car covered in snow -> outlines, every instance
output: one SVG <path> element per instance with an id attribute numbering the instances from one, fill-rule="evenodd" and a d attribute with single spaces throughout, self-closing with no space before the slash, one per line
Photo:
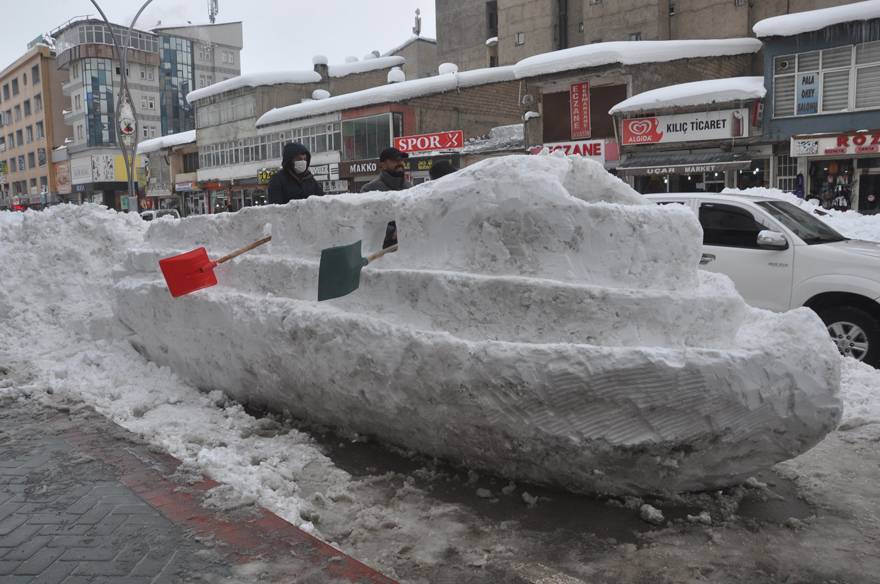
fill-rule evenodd
<path id="1" fill-rule="evenodd" d="M 802 306 L 811 308 L 821 317 L 842 354 L 878 367 L 880 363 L 880 243 L 848 239 L 821 220 L 790 202 L 772 197 L 741 194 L 669 193 L 645 195 L 658 204 L 680 203 L 690 208 L 698 216 L 704 235 L 701 264 L 704 269 L 725 274 L 731 278 L 740 294 L 752 305 L 776 311 L 783 311 Z"/>
<path id="2" fill-rule="evenodd" d="M 175 209 L 159 209 L 157 210 L 148 210 L 140 213 L 141 218 L 145 221 L 150 221 L 164 217 L 171 217 L 178 220 L 180 217 L 179 212 Z"/>

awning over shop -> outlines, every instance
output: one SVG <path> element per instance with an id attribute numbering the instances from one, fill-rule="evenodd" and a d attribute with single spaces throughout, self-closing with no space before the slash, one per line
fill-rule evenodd
<path id="1" fill-rule="evenodd" d="M 747 155 L 722 152 L 715 153 L 667 153 L 648 155 L 630 155 L 625 161 L 620 163 L 616 169 L 618 176 L 656 175 L 679 174 L 695 174 L 711 172 L 722 172 L 732 170 L 746 169 L 750 167 L 752 161 Z"/>

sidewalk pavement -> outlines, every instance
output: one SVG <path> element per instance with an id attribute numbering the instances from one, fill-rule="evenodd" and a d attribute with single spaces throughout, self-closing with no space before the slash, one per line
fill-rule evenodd
<path id="1" fill-rule="evenodd" d="M 304 532 L 261 507 L 250 512 L 213 510 L 203 503 L 206 492 L 219 484 L 203 477 L 195 479 L 177 471 L 181 462 L 148 446 L 133 435 L 85 406 L 46 406 L 28 398 L 0 397 L 0 584 L 159 584 L 183 582 L 219 584 L 270 582 L 306 584 L 330 583 L 395 584 L 392 580 Z"/>

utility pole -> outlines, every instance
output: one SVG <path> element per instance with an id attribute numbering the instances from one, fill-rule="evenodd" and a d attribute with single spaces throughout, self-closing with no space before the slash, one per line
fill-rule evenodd
<path id="1" fill-rule="evenodd" d="M 137 13 L 128 28 L 127 35 L 124 40 L 124 46 L 120 49 L 120 39 L 117 39 L 113 26 L 108 19 L 96 0 L 91 0 L 106 24 L 111 35 L 115 55 L 120 64 L 120 90 L 117 97 L 116 112 L 116 128 L 118 140 L 123 155 L 128 179 L 128 207 L 131 212 L 133 202 L 135 213 L 140 209 L 138 192 L 136 188 L 134 175 L 138 141 L 139 124 L 135 107 L 128 86 L 128 68 L 127 55 L 131 40 L 132 31 L 140 15 L 153 0 L 146 0 Z"/>

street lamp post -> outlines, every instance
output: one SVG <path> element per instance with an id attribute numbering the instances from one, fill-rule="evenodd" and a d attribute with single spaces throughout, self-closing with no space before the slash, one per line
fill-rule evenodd
<path id="1" fill-rule="evenodd" d="M 135 186 L 134 172 L 138 141 L 139 124 L 135 107 L 128 86 L 128 69 L 127 54 L 131 41 L 132 30 L 141 14 L 153 0 L 147 0 L 137 12 L 128 29 L 124 44 L 121 49 L 112 25 L 99 5 L 96 0 L 90 0 L 105 22 L 111 35 L 114 51 L 120 64 L 120 88 L 116 106 L 116 130 L 119 144 L 122 151 L 128 180 L 128 206 L 130 211 L 134 199 L 134 209 L 136 213 L 139 209 L 139 199 Z"/>

